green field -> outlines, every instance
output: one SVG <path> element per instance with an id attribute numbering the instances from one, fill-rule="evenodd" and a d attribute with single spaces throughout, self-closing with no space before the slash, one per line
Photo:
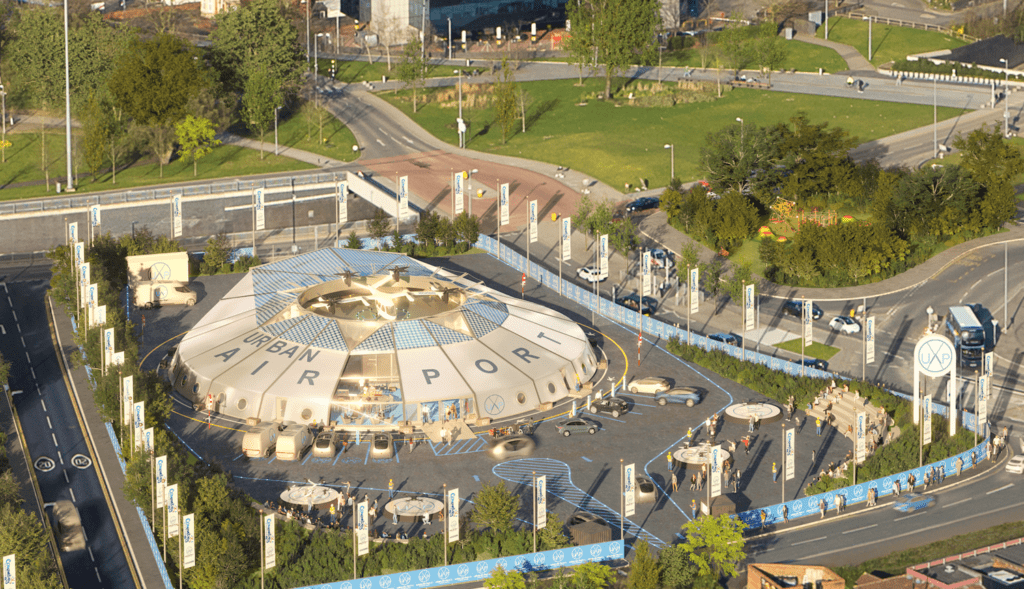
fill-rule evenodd
<path id="1" fill-rule="evenodd" d="M 329 115 L 324 117 L 323 142 L 319 141 L 318 121 L 316 119 L 308 120 L 303 113 L 299 112 L 279 122 L 278 139 L 281 146 L 287 146 L 347 162 L 355 160 L 359 154 L 351 149 L 357 143 L 353 134 L 346 126 L 333 116 Z M 273 142 L 273 133 L 268 133 L 264 140 Z"/>
<path id="2" fill-rule="evenodd" d="M 812 341 L 812 345 L 804 347 L 804 356 L 825 360 L 829 360 L 841 350 L 838 348 Z M 801 353 L 801 338 L 796 338 L 779 344 L 775 347 L 798 354 Z"/>
<path id="3" fill-rule="evenodd" d="M 783 46 L 787 52 L 787 57 L 780 69 L 793 69 L 804 72 L 817 72 L 819 67 L 826 72 L 835 72 L 847 70 L 848 66 L 839 54 L 832 49 L 799 41 L 788 41 Z M 665 52 L 662 62 L 663 66 L 681 66 L 701 68 L 701 59 L 697 49 L 691 48 L 669 52 Z M 751 64 L 747 69 L 758 69 L 756 64 Z M 709 63 L 709 70 L 713 64 Z"/>
<path id="4" fill-rule="evenodd" d="M 902 59 L 908 55 L 944 49 L 951 49 L 964 46 L 967 42 L 936 31 L 928 31 L 888 25 L 874 24 L 872 28 L 872 39 L 873 51 L 871 63 L 878 65 Z M 829 19 L 829 40 L 855 47 L 866 59 L 868 44 L 868 22 L 839 17 Z M 824 38 L 825 27 L 820 27 L 815 35 L 819 38 Z"/>
<path id="5" fill-rule="evenodd" d="M 582 171 L 620 190 L 627 183 L 636 186 L 644 177 L 651 187 L 668 184 L 671 160 L 664 144 L 675 144 L 675 174 L 684 180 L 695 180 L 703 176 L 697 160 L 707 134 L 744 118 L 746 124 L 766 125 L 786 121 L 800 111 L 806 112 L 812 123 L 825 122 L 845 128 L 862 143 L 932 123 L 932 107 L 740 89 L 727 92 L 721 100 L 664 107 L 633 107 L 591 98 L 604 87 L 601 79 L 587 79 L 581 89 L 570 80 L 524 83 L 532 102 L 527 115 L 528 132 L 522 133 L 517 122 L 507 144 L 503 145 L 490 108 L 464 108 L 464 116 L 471 126 L 466 138 L 470 149 L 543 161 Z M 455 124 L 458 108 L 440 108 L 436 102 L 421 106 L 417 114 L 412 114 L 409 93 L 381 93 L 434 136 L 455 145 L 458 139 Z M 940 120 L 956 116 L 960 111 L 950 108 L 939 109 Z M 618 97 L 629 93 L 628 87 L 618 93 Z"/>

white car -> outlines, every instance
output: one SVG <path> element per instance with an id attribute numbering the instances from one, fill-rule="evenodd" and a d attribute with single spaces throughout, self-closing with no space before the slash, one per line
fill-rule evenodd
<path id="1" fill-rule="evenodd" d="M 1008 462 L 1005 468 L 1007 472 L 1018 474 L 1024 474 L 1024 455 L 1016 455 L 1011 458 Z"/>
<path id="2" fill-rule="evenodd" d="M 651 263 L 653 267 L 661 269 L 667 267 L 670 269 L 674 268 L 675 264 L 671 252 L 661 249 L 650 249 L 651 257 Z"/>
<path id="3" fill-rule="evenodd" d="M 641 393 L 650 394 L 655 394 L 669 390 L 670 384 L 666 379 L 658 377 L 645 377 L 632 380 L 627 387 L 629 391 L 635 394 Z"/>
<path id="4" fill-rule="evenodd" d="M 835 331 L 839 331 L 846 334 L 855 334 L 861 332 L 861 326 L 855 319 L 845 316 L 835 316 L 829 323 L 830 328 Z"/>
<path id="5" fill-rule="evenodd" d="M 598 268 L 593 266 L 586 266 L 578 269 L 577 272 L 578 277 L 590 283 L 600 282 L 605 280 L 608 276 L 605 274 L 601 274 Z"/>

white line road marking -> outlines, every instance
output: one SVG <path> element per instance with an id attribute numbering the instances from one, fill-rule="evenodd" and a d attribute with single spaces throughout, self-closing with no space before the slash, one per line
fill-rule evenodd
<path id="1" fill-rule="evenodd" d="M 41 400 L 42 405 L 44 412 L 46 412 L 48 411 L 45 403 L 45 400 Z"/>
<path id="2" fill-rule="evenodd" d="M 376 141 L 382 146 L 386 146 L 386 145 L 381 139 L 377 138 Z"/>
<path id="3" fill-rule="evenodd" d="M 8 293 L 7 299 L 10 306 L 13 307 L 13 304 L 11 299 Z"/>
<path id="4" fill-rule="evenodd" d="M 1004 486 L 987 492 L 986 495 L 990 495 L 1006 489 L 1010 488 L 1014 486 L 1014 483 L 1011 483 Z"/>
<path id="5" fill-rule="evenodd" d="M 967 498 L 945 505 L 943 505 L 942 508 L 952 507 L 953 506 L 961 504 L 965 502 L 970 501 L 971 498 Z"/>
<path id="6" fill-rule="evenodd" d="M 66 481 L 66 483 L 70 484 L 69 478 L 67 472 L 67 470 L 62 470 L 62 472 Z"/>
<path id="7" fill-rule="evenodd" d="M 58 456 L 60 464 L 62 465 L 64 464 L 62 456 L 62 454 L 59 450 L 58 452 Z"/>
<path id="8" fill-rule="evenodd" d="M 29 354 L 27 351 L 25 352 L 26 358 L 28 363 L 31 364 L 31 359 Z"/>
<path id="9" fill-rule="evenodd" d="M 102 578 L 101 580 L 100 574 L 97 567 L 96 569 L 94 566 L 94 570 L 96 574 L 97 579 L 101 584 L 102 582 Z"/>
<path id="10" fill-rule="evenodd" d="M 20 323 L 16 323 L 16 327 L 19 334 L 22 332 L 20 325 Z"/>
<path id="11" fill-rule="evenodd" d="M 59 447 L 59 443 L 57 441 L 54 433 L 51 433 L 52 438 L 55 445 L 55 446 Z"/>
<path id="12" fill-rule="evenodd" d="M 83 535 L 88 543 L 89 539 L 87 533 L 83 527 Z"/>
<path id="13" fill-rule="evenodd" d="M 827 538 L 827 536 L 823 537 L 822 537 L 803 541 L 794 543 L 790 546 L 797 546 L 803 544 L 815 542 L 823 540 Z"/>
<path id="14" fill-rule="evenodd" d="M 5 335 L 6 335 L 6 331 L 5 327 L 1 324 L 0 325 L 0 334 Z"/>
<path id="15" fill-rule="evenodd" d="M 921 515 L 922 512 L 918 512 L 913 514 L 894 519 L 893 521 L 899 521 L 907 519 Z"/>
<path id="16" fill-rule="evenodd" d="M 20 339 L 23 346 L 27 348 L 27 346 L 23 337 L 22 335 L 20 338 Z"/>
<path id="17" fill-rule="evenodd" d="M 52 423 L 49 416 L 47 415 L 46 417 L 48 425 L 52 431 L 53 428 Z"/>
<path id="18" fill-rule="evenodd" d="M 34 380 L 36 379 L 36 376 L 34 372 L 34 367 L 30 367 L 30 370 Z"/>
<path id="19" fill-rule="evenodd" d="M 852 530 L 848 530 L 841 533 L 843 534 L 847 534 L 862 531 L 876 527 L 877 527 L 878 524 L 874 524 L 872 525 L 867 526 L 860 528 L 859 528 Z"/>
<path id="20" fill-rule="evenodd" d="M 75 496 L 73 488 L 70 488 L 69 486 L 70 495 L 71 493 L 72 502 L 77 502 L 77 500 Z"/>
<path id="21" fill-rule="evenodd" d="M 18 320 L 19 321 L 15 310 L 12 307 L 12 314 L 14 317 L 17 323 Z M 9 302 L 10 302 L 10 298 L 8 297 Z"/>
<path id="22" fill-rule="evenodd" d="M 95 560 L 91 547 L 87 547 L 87 548 L 89 552 L 90 558 L 94 563 L 95 561 Z"/>
<path id="23" fill-rule="evenodd" d="M 405 141 L 411 145 L 413 145 L 413 141 L 407 137 L 403 135 L 402 137 Z"/>

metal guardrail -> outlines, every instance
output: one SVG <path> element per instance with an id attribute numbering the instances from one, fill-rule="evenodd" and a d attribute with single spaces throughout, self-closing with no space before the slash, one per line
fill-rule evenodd
<path id="1" fill-rule="evenodd" d="M 939 32 L 953 36 L 966 41 L 977 42 L 979 39 L 938 25 L 926 23 L 919 23 L 912 21 L 907 21 L 858 13 L 850 12 L 847 17 L 854 20 L 869 20 L 877 24 L 881 24 Z"/>

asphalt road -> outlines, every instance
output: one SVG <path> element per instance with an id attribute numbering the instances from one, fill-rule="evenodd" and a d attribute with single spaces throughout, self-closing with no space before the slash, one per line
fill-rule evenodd
<path id="1" fill-rule="evenodd" d="M 51 340 L 43 301 L 48 282 L 38 280 L 12 281 L 8 278 L 0 297 L 0 324 L 3 328 L 0 345 L 4 358 L 11 363 L 10 384 L 12 391 L 21 391 L 14 399 L 39 481 L 44 504 L 63 499 L 71 500 L 79 510 L 87 539 L 87 550 L 60 554 L 68 578 L 76 588 L 114 588 L 132 586 L 133 580 L 97 476 L 92 457 L 86 444 L 71 402 Z M 31 270 L 24 274 L 34 274 L 40 270 Z"/>

